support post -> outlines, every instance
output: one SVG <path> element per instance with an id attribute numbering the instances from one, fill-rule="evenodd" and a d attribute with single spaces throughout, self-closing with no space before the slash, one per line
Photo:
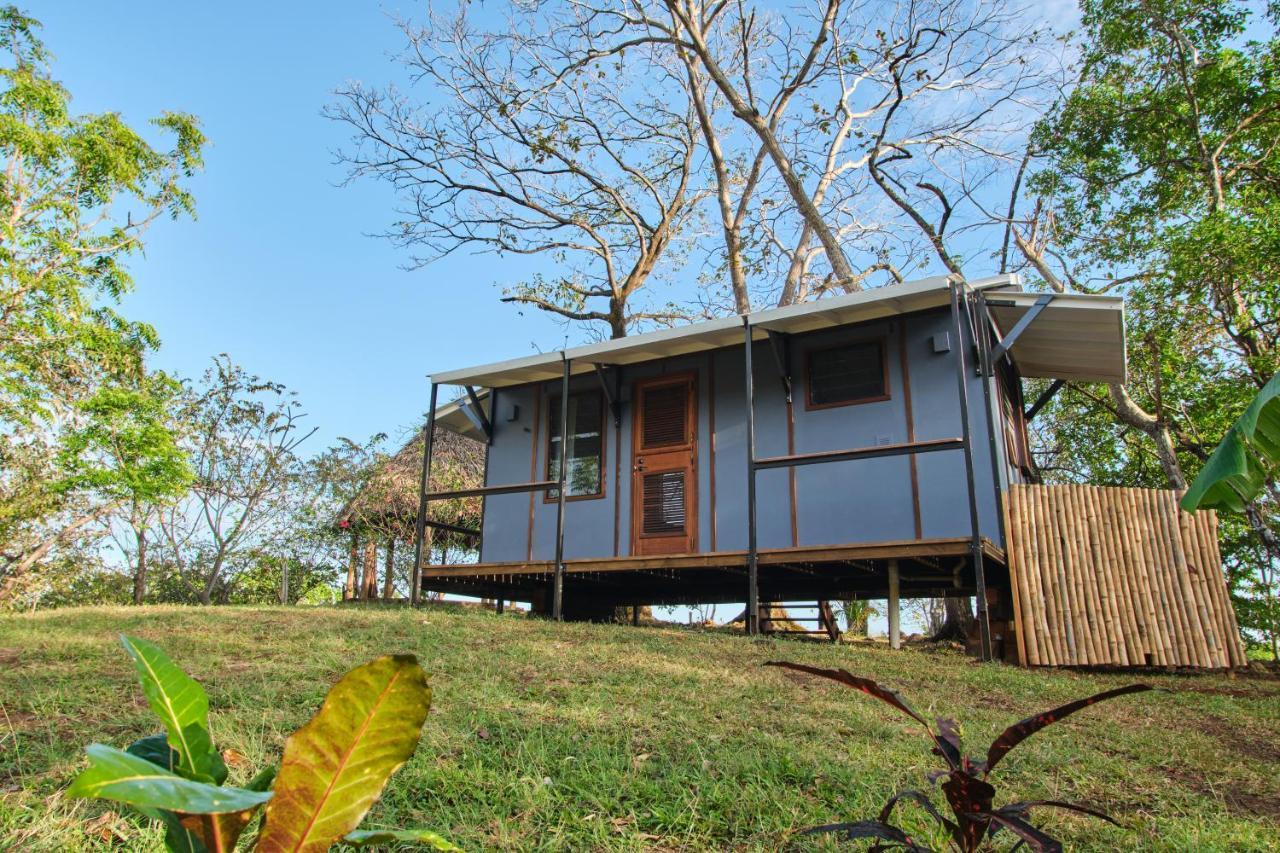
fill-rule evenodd
<path id="1" fill-rule="evenodd" d="M 953 280 L 950 289 L 950 302 L 953 331 L 956 337 L 956 371 L 966 476 L 971 533 L 970 551 L 975 575 L 977 618 L 979 624 L 981 659 L 989 662 L 992 658 L 990 628 L 987 608 L 984 557 L 981 539 L 981 529 L 976 490 L 976 483 L 967 387 L 968 377 L 967 357 L 960 302 L 965 286 L 963 280 Z"/>
<path id="2" fill-rule="evenodd" d="M 559 453 L 555 561 L 552 597 L 552 618 L 557 621 L 562 620 L 563 586 L 565 566 L 564 559 L 564 531 L 566 496 L 568 419 L 569 413 L 569 390 L 571 363 L 562 350 L 563 371 L 561 386 Z"/>
<path id="3" fill-rule="evenodd" d="M 414 561 L 410 581 L 410 605 L 416 607 L 420 604 L 424 547 L 427 529 L 428 500 L 429 478 L 434 436 L 434 431 L 439 385 L 432 381 L 429 399 L 429 407 L 427 423 L 423 432 L 423 459 L 420 477 L 418 511 L 416 522 Z M 429 555 L 429 545 L 427 551 Z"/>
<path id="4" fill-rule="evenodd" d="M 504 613 L 505 601 L 501 596 L 496 600 L 495 609 L 496 614 L 500 615 Z"/>
<path id="5" fill-rule="evenodd" d="M 748 636 L 754 636 L 759 633 L 758 549 L 757 532 L 756 475 L 756 457 L 754 419 L 754 393 L 752 328 L 748 317 L 744 314 L 743 321 L 745 347 L 744 352 L 746 415 L 748 541 L 747 575 L 748 583 L 745 623 Z"/>
<path id="6" fill-rule="evenodd" d="M 631 623 L 633 627 L 638 627 L 639 623 L 639 615 L 640 609 L 638 605 L 633 605 L 631 609 Z"/>
<path id="7" fill-rule="evenodd" d="M 995 365 L 991 360 L 990 319 L 984 294 L 979 293 L 976 297 L 977 313 L 977 323 L 969 322 L 976 334 L 980 375 L 982 381 L 985 416 L 989 445 L 989 452 L 998 527 L 1001 547 L 1007 549 L 1007 537 L 1003 510 L 1004 494 L 1001 483 L 1001 449 L 996 430 L 996 414 L 993 408 L 992 385 L 995 381 Z M 967 314 L 971 313 L 971 300 L 965 300 L 965 309 Z"/>
<path id="8" fill-rule="evenodd" d="M 890 648 L 896 650 L 901 648 L 900 613 L 900 587 L 899 564 L 896 559 L 890 559 L 888 563 L 888 592 L 887 611 L 889 642 Z"/>

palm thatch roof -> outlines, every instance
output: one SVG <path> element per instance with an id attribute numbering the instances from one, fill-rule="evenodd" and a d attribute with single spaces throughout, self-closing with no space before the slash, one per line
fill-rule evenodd
<path id="1" fill-rule="evenodd" d="M 338 527 L 408 536 L 415 526 L 419 503 L 419 489 L 423 456 L 423 437 L 420 429 L 395 453 L 374 466 L 358 494 L 348 502 L 336 519 Z M 430 491 L 446 491 L 483 486 L 486 446 L 482 443 L 436 426 L 433 444 Z M 429 518 L 435 521 L 466 527 L 478 527 L 481 514 L 481 498 L 475 497 L 434 502 L 430 505 Z"/>

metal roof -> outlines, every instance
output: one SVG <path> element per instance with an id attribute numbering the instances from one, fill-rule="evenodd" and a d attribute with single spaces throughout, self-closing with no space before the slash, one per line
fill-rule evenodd
<path id="1" fill-rule="evenodd" d="M 1124 382 L 1125 364 L 1123 301 L 1120 297 L 1057 293 L 1052 301 L 1018 337 L 1009 353 L 1025 377 L 1060 378 L 1079 381 Z M 754 339 L 764 339 L 769 331 L 800 333 L 866 321 L 949 305 L 950 276 L 938 276 L 815 301 L 749 313 Z M 594 364 L 624 365 L 739 345 L 743 338 L 743 317 L 731 316 L 568 349 L 563 354 L 575 375 L 591 372 Z M 560 350 L 431 375 L 436 384 L 468 385 L 479 388 L 501 388 L 561 378 L 563 367 Z M 1006 335 L 1041 295 L 1014 290 L 1021 284 L 1019 276 L 1010 274 L 969 282 L 971 288 L 987 292 L 992 316 L 1001 333 Z M 437 420 L 447 429 L 474 437 L 483 437 L 461 398 L 438 408 Z"/>
<path id="2" fill-rule="evenodd" d="M 765 338 L 768 330 L 797 333 L 876 319 L 949 304 L 949 276 L 938 276 L 905 283 L 891 285 L 815 301 L 754 312 L 748 315 L 756 340 Z M 743 317 L 736 315 L 568 349 L 563 355 L 575 363 L 570 367 L 574 374 L 591 372 L 594 365 L 630 364 L 741 344 Z M 553 351 L 484 365 L 432 374 L 435 383 L 485 387 L 505 387 L 561 377 L 562 371 L 561 352 Z M 977 289 L 1020 285 L 1019 276 L 1006 275 L 969 283 Z"/>

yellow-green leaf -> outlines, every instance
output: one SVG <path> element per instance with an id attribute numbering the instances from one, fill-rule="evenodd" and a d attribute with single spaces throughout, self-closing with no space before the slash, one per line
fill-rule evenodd
<path id="1" fill-rule="evenodd" d="M 358 825 L 381 792 L 390 776 L 415 752 L 432 696 L 424 672 L 413 655 L 381 657 L 346 674 L 329 692 L 318 714 L 286 740 L 282 763 L 274 787 L 274 797 L 268 807 L 259 849 L 268 853 L 324 851 Z"/>

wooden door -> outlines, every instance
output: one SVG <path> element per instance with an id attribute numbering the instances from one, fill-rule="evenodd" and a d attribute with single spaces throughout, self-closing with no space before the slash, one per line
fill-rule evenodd
<path id="1" fill-rule="evenodd" d="M 697 506 L 696 499 L 696 438 L 697 432 L 695 379 L 692 373 L 637 382 L 633 398 L 632 555 L 691 554 L 696 551 Z"/>

